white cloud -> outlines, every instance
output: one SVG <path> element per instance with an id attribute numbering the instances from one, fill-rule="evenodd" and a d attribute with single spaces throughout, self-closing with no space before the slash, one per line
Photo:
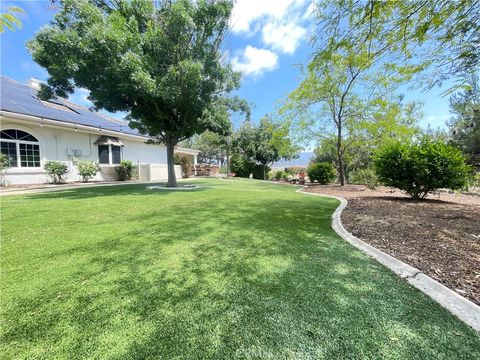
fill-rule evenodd
<path id="1" fill-rule="evenodd" d="M 274 23 L 269 23 L 264 26 L 262 30 L 262 35 L 263 41 L 266 45 L 270 45 L 274 49 L 289 54 L 293 54 L 298 47 L 300 42 L 304 37 L 306 33 L 306 29 L 292 22 L 284 24 Z"/>
<path id="2" fill-rule="evenodd" d="M 280 52 L 289 54 L 293 54 L 305 37 L 307 31 L 304 25 L 309 22 L 305 14 L 311 7 L 311 0 L 237 0 L 234 7 L 231 21 L 232 31 L 238 35 L 250 37 L 255 35 L 261 32 L 261 40 L 264 45 L 276 52 Z"/>
<path id="3" fill-rule="evenodd" d="M 297 7 L 304 4 L 306 0 L 237 0 L 234 7 L 231 20 L 232 28 L 233 32 L 238 33 L 242 32 L 247 33 L 252 31 L 252 25 L 255 21 L 264 17 L 276 19 L 280 19 L 284 18 L 292 7 Z"/>
<path id="4" fill-rule="evenodd" d="M 277 67 L 278 63 L 278 55 L 271 51 L 266 49 L 261 49 L 248 45 L 240 56 L 237 56 L 232 59 L 232 65 L 235 71 L 239 71 L 247 75 L 259 76 L 265 72 L 273 70 Z"/>

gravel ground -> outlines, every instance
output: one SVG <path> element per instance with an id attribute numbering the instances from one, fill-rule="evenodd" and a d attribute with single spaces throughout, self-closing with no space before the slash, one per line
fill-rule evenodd
<path id="1" fill-rule="evenodd" d="M 353 185 L 342 187 L 335 185 L 311 186 L 306 191 L 344 197 L 348 200 L 348 205 L 342 215 L 342 221 L 346 229 L 362 240 L 413 266 L 467 298 L 480 305 L 480 196 L 454 194 L 443 192 L 433 195 L 422 201 L 413 201 L 398 190 L 382 187 L 370 190 L 363 186 Z"/>

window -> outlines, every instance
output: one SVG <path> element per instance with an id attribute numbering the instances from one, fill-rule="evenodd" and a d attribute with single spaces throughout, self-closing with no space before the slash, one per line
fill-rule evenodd
<path id="1" fill-rule="evenodd" d="M 109 164 L 111 165 L 116 164 L 120 164 L 122 156 L 121 153 L 121 146 L 113 145 L 109 144 L 111 145 L 98 145 L 98 149 L 99 163 L 102 164 Z"/>
<path id="2" fill-rule="evenodd" d="M 6 155 L 9 159 L 10 167 L 16 167 L 37 168 L 41 166 L 40 155 L 40 149 L 38 141 L 34 136 L 24 131 L 15 129 L 7 129 L 0 132 L 0 145 L 1 153 Z"/>
<path id="3" fill-rule="evenodd" d="M 99 163 L 102 164 L 108 164 L 110 163 L 109 158 L 109 145 L 98 145 L 99 159 Z"/>
<path id="4" fill-rule="evenodd" d="M 112 159 L 112 164 L 120 164 L 121 160 L 121 148 L 122 147 L 118 146 L 111 145 Z"/>

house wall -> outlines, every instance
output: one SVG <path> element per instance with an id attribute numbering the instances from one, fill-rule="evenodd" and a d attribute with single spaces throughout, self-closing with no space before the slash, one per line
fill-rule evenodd
<path id="1" fill-rule="evenodd" d="M 33 135 L 39 140 L 41 161 L 41 168 L 8 168 L 5 177 L 7 184 L 25 184 L 44 183 L 49 180 L 43 169 L 43 165 L 50 160 L 62 161 L 68 165 L 70 170 L 66 178 L 68 182 L 80 180 L 77 168 L 75 164 L 77 160 L 89 160 L 98 162 L 98 147 L 93 143 L 103 134 L 99 132 L 90 133 L 48 126 L 40 126 L 40 124 L 23 122 L 15 119 L 3 118 L 0 126 L 2 130 L 11 128 L 25 131 Z M 160 169 L 166 168 L 167 158 L 166 147 L 162 145 L 154 145 L 117 135 L 124 145 L 122 159 L 131 161 L 137 164 L 149 164 L 153 165 L 152 177 L 146 181 L 163 180 L 167 179 L 167 173 Z M 101 172 L 92 180 L 115 180 L 115 165 L 101 165 Z M 67 148 L 81 151 L 79 158 L 67 155 Z M 182 174 L 179 166 L 176 174 Z"/>

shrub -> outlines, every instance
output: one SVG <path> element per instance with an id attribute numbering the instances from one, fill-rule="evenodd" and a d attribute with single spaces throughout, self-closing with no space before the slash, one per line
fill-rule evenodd
<path id="1" fill-rule="evenodd" d="M 182 177 L 185 178 L 189 178 L 192 170 L 192 157 L 185 154 L 175 154 L 174 159 L 175 166 L 176 165 L 181 165 L 182 171 Z"/>
<path id="2" fill-rule="evenodd" d="M 55 184 L 61 183 L 65 181 L 64 177 L 68 172 L 68 166 L 62 162 L 58 161 L 49 161 L 44 164 L 44 169 L 47 173 L 52 179 Z"/>
<path id="3" fill-rule="evenodd" d="M 274 177 L 276 181 L 279 181 L 284 179 L 286 175 L 287 177 L 288 175 L 288 174 L 280 170 L 280 171 L 275 172 Z"/>
<path id="4" fill-rule="evenodd" d="M 97 174 L 100 170 L 100 165 L 92 161 L 78 161 L 77 165 L 79 173 L 81 177 L 83 182 L 87 182 Z"/>
<path id="5" fill-rule="evenodd" d="M 262 165 L 256 164 L 252 161 L 249 160 L 238 154 L 234 154 L 230 160 L 230 171 L 236 174 L 237 177 L 243 177 L 248 178 L 251 173 L 255 179 L 263 179 L 264 177 L 263 172 L 264 170 Z M 270 170 L 269 166 L 265 170 L 267 174 Z"/>
<path id="6" fill-rule="evenodd" d="M 362 169 L 359 169 L 351 172 L 350 175 L 349 181 L 354 184 L 359 184 L 367 186 L 370 189 L 374 189 L 379 185 L 379 181 L 377 176 L 375 172 L 372 168 L 366 168 Z"/>
<path id="7" fill-rule="evenodd" d="M 306 172 L 311 182 L 317 181 L 321 184 L 326 184 L 330 183 L 334 181 L 336 177 L 336 172 L 334 167 L 331 163 L 325 162 L 315 163 L 309 165 Z"/>
<path id="8" fill-rule="evenodd" d="M 454 190 L 463 188 L 466 184 L 469 175 L 471 171 L 465 162 L 465 158 L 461 151 L 442 142 L 425 137 L 417 143 L 410 143 L 392 142 L 380 148 L 375 155 L 374 160 L 375 171 L 381 182 L 388 186 L 392 186 L 403 190 L 415 199 L 424 198 L 429 193 L 441 188 L 448 188 Z"/>
<path id="9" fill-rule="evenodd" d="M 0 186 L 5 186 L 5 174 L 6 170 L 10 167 L 10 163 L 9 158 L 8 156 L 2 153 L 0 153 Z"/>
<path id="10" fill-rule="evenodd" d="M 117 175 L 117 179 L 120 181 L 130 180 L 132 177 L 133 166 L 133 162 L 128 160 L 122 160 L 119 166 L 115 167 L 115 170 Z"/>

